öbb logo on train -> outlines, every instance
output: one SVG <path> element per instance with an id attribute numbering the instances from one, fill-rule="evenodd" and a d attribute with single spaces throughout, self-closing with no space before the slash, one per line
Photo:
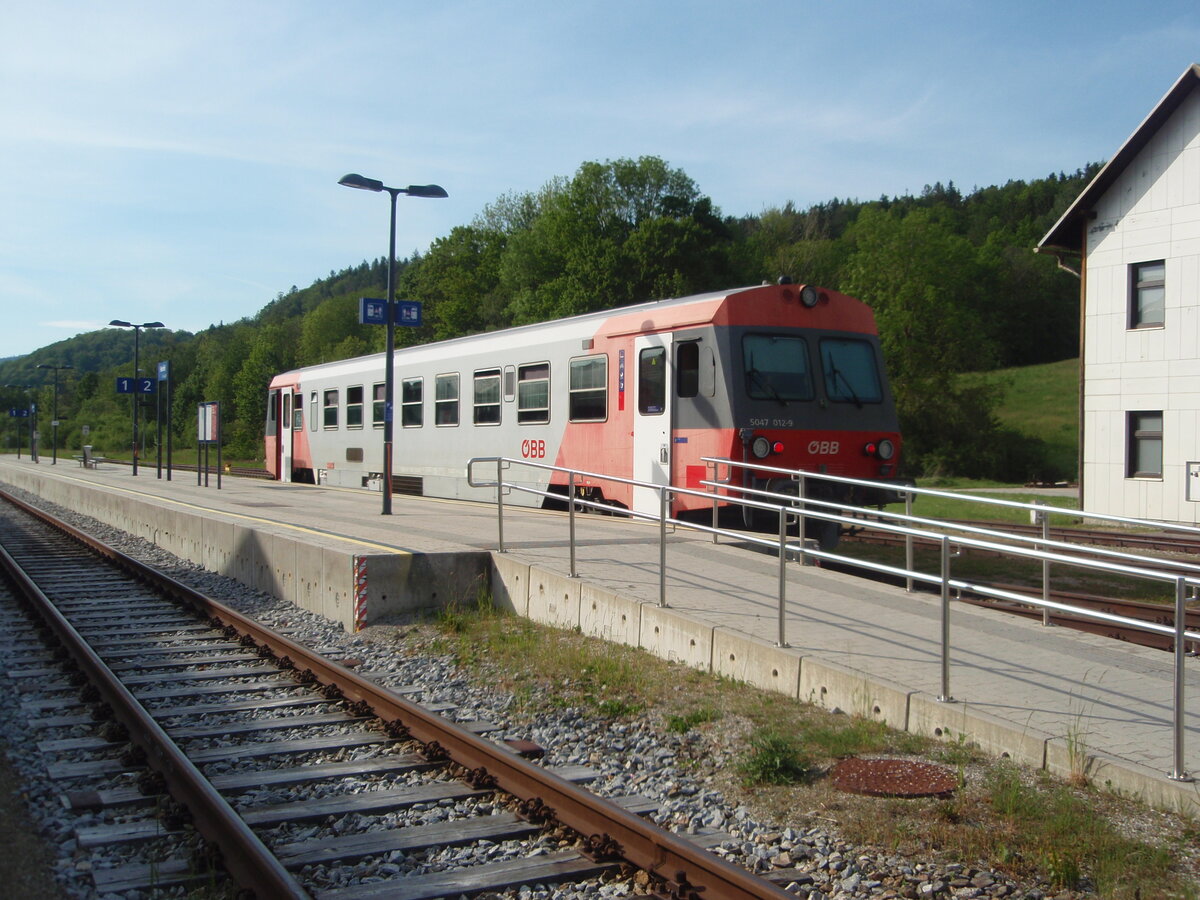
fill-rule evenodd
<path id="1" fill-rule="evenodd" d="M 523 440 L 521 447 L 522 457 L 528 459 L 544 459 L 546 454 L 545 440 L 536 439 L 538 440 Z"/>
<path id="2" fill-rule="evenodd" d="M 840 442 L 836 441 L 814 441 L 809 442 L 808 449 L 809 454 L 816 455 L 835 455 L 839 452 L 840 446 Z"/>

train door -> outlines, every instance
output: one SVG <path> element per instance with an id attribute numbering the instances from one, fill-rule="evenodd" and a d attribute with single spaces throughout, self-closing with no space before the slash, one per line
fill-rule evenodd
<path id="1" fill-rule="evenodd" d="M 671 344 L 671 334 L 656 334 L 637 337 L 634 342 L 635 394 L 632 477 L 636 480 L 659 485 L 669 485 L 671 481 L 671 437 L 673 412 L 671 400 L 669 355 Z M 633 494 L 633 510 L 657 515 L 659 511 L 659 492 L 646 488 L 635 488 Z"/>
<path id="2" fill-rule="evenodd" d="M 295 399 L 292 387 L 286 387 L 281 390 L 281 412 L 279 424 L 279 438 L 280 456 L 279 479 L 284 482 L 292 482 L 293 430 L 293 412 Z"/>

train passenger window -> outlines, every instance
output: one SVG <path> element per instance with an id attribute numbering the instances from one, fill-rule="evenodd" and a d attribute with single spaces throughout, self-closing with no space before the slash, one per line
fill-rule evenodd
<path id="1" fill-rule="evenodd" d="M 865 403 L 879 403 L 882 399 L 882 384 L 877 366 L 874 348 L 869 342 L 857 339 L 823 338 L 820 342 L 820 351 L 826 396 L 832 402 L 852 402 L 858 405 Z"/>
<path id="2" fill-rule="evenodd" d="M 644 415 L 660 415 L 665 412 L 666 396 L 666 347 L 649 347 L 641 350 L 639 354 L 638 371 L 638 411 Z"/>
<path id="3" fill-rule="evenodd" d="M 311 432 L 317 430 L 317 424 L 319 419 L 318 414 L 318 394 L 315 390 L 310 393 L 310 414 L 309 419 Z"/>
<path id="4" fill-rule="evenodd" d="M 411 428 L 423 426 L 423 378 L 404 378 L 401 383 L 401 421 L 402 427 Z"/>
<path id="5" fill-rule="evenodd" d="M 373 427 L 379 428 L 383 428 L 386 412 L 386 383 L 376 383 L 373 385 L 372 402 L 372 419 Z"/>
<path id="6" fill-rule="evenodd" d="M 514 366 L 506 366 L 504 370 L 504 398 L 505 402 L 512 402 L 516 396 L 516 375 Z"/>
<path id="7" fill-rule="evenodd" d="M 437 375 L 435 381 L 435 425 L 440 426 L 457 426 L 459 422 L 459 373 Z"/>
<path id="8" fill-rule="evenodd" d="M 338 421 L 339 393 L 337 389 L 325 390 L 323 397 L 323 427 L 327 429 L 336 429 L 338 426 Z"/>
<path id="9" fill-rule="evenodd" d="M 548 362 L 519 366 L 517 387 L 518 401 L 518 422 L 524 424 L 542 424 L 550 422 L 549 391 L 550 367 Z"/>
<path id="10" fill-rule="evenodd" d="M 586 422 L 605 421 L 607 417 L 607 355 L 571 359 L 569 365 L 569 420 L 573 422 Z"/>
<path id="11" fill-rule="evenodd" d="M 363 427 L 364 395 L 363 386 L 348 386 L 346 393 L 346 423 L 348 428 L 359 428 Z"/>
<path id="12" fill-rule="evenodd" d="M 805 401 L 815 399 L 807 342 L 802 337 L 766 334 L 748 334 L 743 337 L 743 360 L 747 395 L 753 399 L 771 400 L 783 404 L 790 400 Z"/>
<path id="13" fill-rule="evenodd" d="M 474 404 L 473 423 L 477 425 L 495 425 L 500 423 L 501 417 L 501 398 L 500 369 L 495 369 L 479 371 L 474 374 Z"/>

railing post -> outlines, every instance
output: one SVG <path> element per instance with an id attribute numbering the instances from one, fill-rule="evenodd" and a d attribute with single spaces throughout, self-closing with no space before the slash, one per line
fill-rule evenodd
<path id="1" fill-rule="evenodd" d="M 575 487 L 575 472 L 571 471 L 568 475 L 569 532 L 569 577 L 578 578 L 576 562 L 576 520 Z"/>
<path id="2" fill-rule="evenodd" d="M 1048 558 L 1042 558 L 1042 591 L 1043 609 L 1042 622 L 1043 626 L 1050 626 L 1050 613 L 1048 605 L 1050 598 L 1050 563 Z M 1050 537 L 1049 514 L 1039 510 L 1037 514 L 1042 528 L 1042 535 L 1043 543 L 1041 549 L 1043 553 L 1048 552 L 1048 542 Z"/>
<path id="3" fill-rule="evenodd" d="M 659 586 L 659 607 L 666 607 L 666 520 L 667 500 L 668 492 L 666 486 L 659 486 L 659 540 L 660 544 L 659 563 L 660 567 Z"/>
<path id="4" fill-rule="evenodd" d="M 806 479 L 804 473 L 800 471 L 798 480 L 798 498 L 800 502 L 800 509 L 798 521 L 798 533 L 800 542 L 802 547 L 806 533 L 806 524 L 804 512 L 805 506 L 804 502 L 806 495 Z"/>
<path id="5" fill-rule="evenodd" d="M 503 500 L 503 481 L 502 477 L 503 465 L 503 458 L 497 458 L 497 476 L 496 480 L 498 517 L 498 552 L 502 553 L 506 552 L 504 539 L 503 516 L 504 509 Z"/>
<path id="6" fill-rule="evenodd" d="M 950 574 L 950 538 L 944 535 L 941 540 L 941 604 L 942 608 L 941 629 L 941 694 L 936 698 L 940 702 L 952 702 L 953 698 L 950 691 L 950 592 L 949 588 Z"/>
<path id="7" fill-rule="evenodd" d="M 779 561 L 778 566 L 778 634 L 777 647 L 787 647 L 785 619 L 786 595 L 787 528 L 787 507 L 781 507 L 779 511 L 778 540 Z"/>
<path id="8" fill-rule="evenodd" d="M 1186 592 L 1185 577 L 1181 576 L 1176 579 L 1175 594 L 1174 682 L 1173 701 L 1174 730 L 1173 749 L 1173 768 L 1168 777 L 1173 781 L 1190 782 L 1194 780 L 1184 769 L 1185 713 L 1185 694 L 1184 690 L 1186 645 L 1185 637 L 1186 627 Z"/>
<path id="9" fill-rule="evenodd" d="M 713 493 L 712 512 L 712 527 L 713 529 L 712 540 L 714 544 L 719 543 L 719 535 L 715 532 L 718 527 L 719 515 L 719 488 L 714 486 L 711 489 Z M 709 469 L 709 481 L 717 482 L 719 473 L 717 462 L 709 462 L 707 465 Z"/>
<path id="10" fill-rule="evenodd" d="M 906 571 L 912 572 L 914 565 L 914 542 L 912 534 L 906 534 L 905 539 L 905 563 Z M 912 513 L 913 494 L 912 491 L 905 491 L 905 515 L 911 517 Z M 910 576 L 906 578 L 906 592 L 912 593 L 914 588 L 913 578 Z M 911 528 L 911 524 L 906 522 L 906 527 Z"/>

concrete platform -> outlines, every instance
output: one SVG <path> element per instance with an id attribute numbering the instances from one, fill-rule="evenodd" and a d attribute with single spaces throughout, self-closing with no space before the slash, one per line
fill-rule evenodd
<path id="1" fill-rule="evenodd" d="M 940 603 L 933 598 L 794 563 L 787 567 L 786 647 L 778 646 L 778 560 L 740 545 L 715 544 L 702 535 L 679 531 L 668 538 L 668 607 L 659 607 L 657 526 L 618 518 L 578 516 L 577 578 L 569 578 L 566 514 L 507 508 L 505 523 L 507 553 L 498 554 L 495 506 L 395 496 L 392 517 L 381 516 L 379 493 L 225 478 L 222 488 L 197 486 L 195 474 L 176 472 L 170 483 L 143 466 L 135 479 L 125 466 L 90 470 L 0 456 L 0 483 L 19 487 L 146 538 L 181 556 L 325 615 L 350 629 L 491 592 L 495 603 L 534 620 L 646 649 L 658 656 L 900 728 L 953 741 L 970 740 L 989 751 L 1064 774 L 1086 774 L 1095 784 L 1141 797 L 1156 806 L 1200 812 L 1200 785 L 1167 779 L 1172 766 L 1172 656 L 955 603 L 952 613 L 951 694 L 955 702 L 940 702 Z M 1200 776 L 1200 662 L 1188 659 L 1185 770 Z"/>

